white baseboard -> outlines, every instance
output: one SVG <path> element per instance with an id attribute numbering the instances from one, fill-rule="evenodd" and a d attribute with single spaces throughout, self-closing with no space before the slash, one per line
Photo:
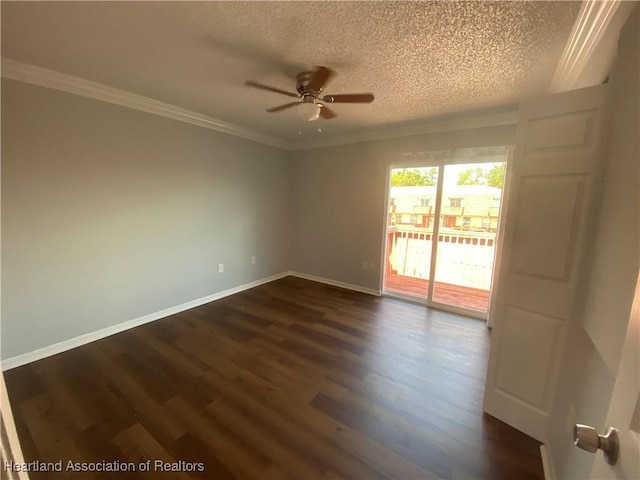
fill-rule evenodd
<path id="1" fill-rule="evenodd" d="M 45 347 L 12 357 L 2 361 L 2 370 L 6 371 L 86 344 L 138 326 L 158 320 L 202 305 L 288 276 L 293 276 L 351 290 L 373 295 L 380 296 L 381 292 L 376 290 L 298 272 L 288 271 L 269 277 L 245 284 L 204 297 L 108 327 L 82 335 Z"/>
<path id="2" fill-rule="evenodd" d="M 188 302 L 140 317 L 82 335 L 42 348 L 12 357 L 2 361 L 2 370 L 6 371 L 77 347 L 112 335 L 126 330 L 170 316 L 228 296 L 289 276 L 291 272 L 284 272 L 276 275 L 261 279 Z"/>
<path id="3" fill-rule="evenodd" d="M 542 459 L 543 471 L 545 480 L 556 480 L 555 468 L 551 457 L 548 448 L 544 444 L 540 446 L 541 457 Z"/>
<path id="4" fill-rule="evenodd" d="M 321 283 L 346 289 L 368 294 L 378 296 L 382 295 L 381 294 L 380 290 L 376 290 L 356 285 L 316 276 L 293 271 L 290 271 L 288 275 L 309 280 Z"/>

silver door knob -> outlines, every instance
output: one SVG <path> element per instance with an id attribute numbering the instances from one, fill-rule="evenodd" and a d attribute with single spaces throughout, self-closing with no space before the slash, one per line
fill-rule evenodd
<path id="1" fill-rule="evenodd" d="M 600 449 L 602 450 L 607 463 L 613 465 L 617 462 L 619 450 L 619 442 L 617 432 L 614 428 L 609 427 L 604 435 L 599 435 L 596 429 L 590 426 L 579 424 L 574 425 L 574 444 L 580 448 L 589 452 L 593 453 Z"/>

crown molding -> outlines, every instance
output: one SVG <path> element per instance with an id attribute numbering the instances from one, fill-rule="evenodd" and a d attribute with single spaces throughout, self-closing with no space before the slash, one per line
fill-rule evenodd
<path id="1" fill-rule="evenodd" d="M 282 140 L 196 112 L 109 86 L 52 70 L 6 58 L 1 58 L 2 77 L 98 100 L 122 106 L 210 129 L 216 131 L 284 149 L 288 149 L 288 143 Z"/>
<path id="2" fill-rule="evenodd" d="M 415 135 L 422 135 L 475 128 L 517 124 L 517 110 L 478 114 L 469 113 L 465 116 L 446 119 L 436 119 L 422 123 L 363 131 L 338 137 L 290 142 L 183 108 L 102 84 L 52 70 L 6 58 L 1 58 L 2 77 L 102 101 L 187 123 L 287 150 L 302 150 L 405 137 Z"/>
<path id="3" fill-rule="evenodd" d="M 557 93 L 601 84 L 607 77 L 617 54 L 617 44 L 621 29 L 636 4 L 632 1 L 608 0 L 584 0 L 581 5 L 579 13 L 549 87 L 549 93 Z"/>
<path id="4" fill-rule="evenodd" d="M 290 144 L 290 150 L 305 150 L 309 149 L 344 145 L 358 143 L 392 139 L 418 135 L 422 135 L 464 130 L 469 129 L 517 124 L 517 109 L 507 111 L 479 114 L 447 119 L 440 119 L 418 124 L 364 131 L 354 134 L 338 137 L 314 140 Z"/>

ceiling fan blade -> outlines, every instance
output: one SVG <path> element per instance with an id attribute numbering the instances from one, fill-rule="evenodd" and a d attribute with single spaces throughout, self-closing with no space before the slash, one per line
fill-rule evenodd
<path id="1" fill-rule="evenodd" d="M 336 115 L 334 111 L 330 109 L 325 105 L 322 105 L 322 107 L 320 111 L 320 116 L 324 118 L 325 119 L 331 119 L 335 117 L 336 117 Z"/>
<path id="2" fill-rule="evenodd" d="M 310 81 L 308 85 L 310 90 L 315 91 L 320 91 L 328 81 L 331 77 L 335 75 L 335 72 L 326 67 L 319 66 Z"/>
<path id="3" fill-rule="evenodd" d="M 256 88 L 273 92 L 278 93 L 292 97 L 299 98 L 300 95 L 289 92 L 273 87 L 268 86 L 254 81 L 246 81 L 244 85 Z"/>
<path id="4" fill-rule="evenodd" d="M 295 106 L 301 103 L 299 102 L 293 102 L 286 104 L 275 107 L 270 108 L 265 111 L 272 113 L 281 111 Z"/>
<path id="5" fill-rule="evenodd" d="M 371 103 L 374 99 L 374 95 L 371 93 L 365 93 L 361 94 L 348 94 L 328 95 L 323 97 L 322 100 L 331 103 Z"/>

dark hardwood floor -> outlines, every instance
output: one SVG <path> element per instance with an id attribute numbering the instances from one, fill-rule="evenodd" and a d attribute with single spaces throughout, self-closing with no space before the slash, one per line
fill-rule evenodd
<path id="1" fill-rule="evenodd" d="M 543 479 L 539 443 L 482 412 L 482 399 L 490 337 L 484 323 L 389 298 L 380 298 L 289 277 L 95 342 L 4 373 L 26 461 L 72 462 L 134 462 L 137 471 L 114 473 L 32 473 L 32 478 L 213 479 L 424 479 Z M 204 472 L 163 472 L 154 469 L 156 459 L 183 470 L 201 462 Z M 151 459 L 151 472 L 141 472 L 137 465 Z"/>

